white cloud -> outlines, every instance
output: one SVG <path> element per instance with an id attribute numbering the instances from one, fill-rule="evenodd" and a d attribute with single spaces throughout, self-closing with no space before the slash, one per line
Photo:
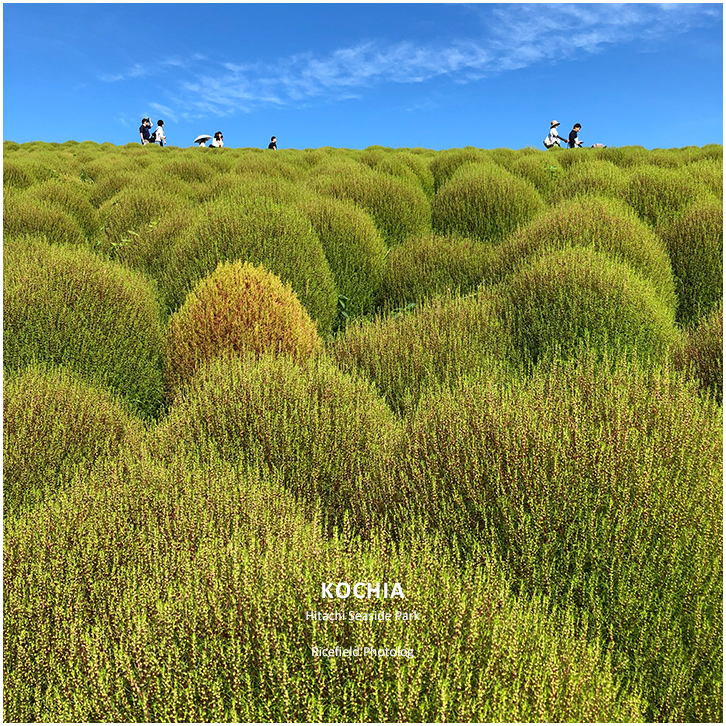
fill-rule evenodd
<path id="1" fill-rule="evenodd" d="M 178 104 L 186 109 L 179 117 L 192 119 L 212 114 L 225 116 L 262 107 L 298 106 L 313 99 L 332 101 L 359 96 L 361 89 L 384 83 L 412 84 L 446 76 L 456 83 L 469 83 L 487 76 L 546 62 L 551 63 L 602 52 L 610 46 L 636 41 L 643 44 L 672 36 L 720 16 L 720 6 L 681 4 L 554 4 L 471 5 L 469 9 L 480 21 L 481 29 L 470 37 L 442 45 L 418 45 L 410 41 L 387 44 L 370 40 L 320 56 L 311 52 L 278 59 L 274 64 L 233 60 L 215 63 L 197 52 L 186 60 L 166 59 L 159 62 L 166 69 L 165 86 L 169 87 L 175 69 L 185 69 L 184 77 L 177 78 Z M 102 77 L 107 81 L 116 81 L 148 75 L 146 70 L 137 64 L 124 74 Z M 164 113 L 172 119 L 173 110 L 165 108 Z"/>

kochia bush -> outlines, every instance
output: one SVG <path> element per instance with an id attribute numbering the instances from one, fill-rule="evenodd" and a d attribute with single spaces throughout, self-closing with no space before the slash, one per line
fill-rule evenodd
<path id="1" fill-rule="evenodd" d="M 240 260 L 263 266 L 290 285 L 323 334 L 331 330 L 336 311 L 337 297 L 334 279 L 320 243 L 306 215 L 298 208 L 275 203 L 267 198 L 239 196 L 233 199 L 221 199 L 202 208 L 192 226 L 168 255 L 166 268 L 160 275 L 160 283 L 166 304 L 171 311 L 177 309 L 197 282 L 215 270 L 220 262 Z"/>
<path id="2" fill-rule="evenodd" d="M 486 278 L 490 283 L 502 281 L 516 272 L 535 255 L 570 247 L 588 247 L 629 265 L 642 276 L 651 281 L 668 309 L 675 311 L 676 299 L 670 260 L 662 242 L 648 225 L 641 221 L 626 203 L 595 196 L 589 196 L 561 203 L 535 218 L 530 224 L 512 234 L 493 251 Z"/>
<path id="3" fill-rule="evenodd" d="M 122 445 L 138 445 L 142 435 L 142 424 L 130 414 L 129 407 L 124 405 L 109 392 L 80 378 L 68 370 L 32 366 L 6 378 L 4 388 L 3 487 L 5 516 L 26 513 L 65 486 L 78 474 L 87 475 L 99 457 L 116 455 Z"/>
<path id="4" fill-rule="evenodd" d="M 636 351 L 643 359 L 662 360 L 676 336 L 673 313 L 658 296 L 652 284 L 626 265 L 590 248 L 569 248 L 533 259 L 529 264 L 494 290 L 501 318 L 512 339 L 513 348 L 524 364 L 574 355 L 580 348 L 585 347 L 602 355 L 608 349 Z"/>
<path id="5" fill-rule="evenodd" d="M 496 242 L 510 232 L 530 221 L 542 206 L 542 200 L 532 184 L 491 163 L 481 163 L 462 166 L 447 183 L 437 191 L 432 200 L 432 226 L 438 233 L 475 237 L 487 242 Z"/>
<path id="6" fill-rule="evenodd" d="M 145 415 L 156 416 L 163 399 L 162 334 L 159 309 L 155 288 L 144 276 L 115 262 L 98 257 L 85 248 L 49 244 L 43 240 L 25 238 L 4 242 L 4 366 L 14 372 L 34 363 L 68 367 L 86 379 L 107 387 Z"/>
<path id="7" fill-rule="evenodd" d="M 232 263 L 221 263 L 213 273 L 199 282 L 179 310 L 171 316 L 166 329 L 166 377 L 170 391 L 176 391 L 182 383 L 188 382 L 202 364 L 214 358 L 238 355 L 287 354 L 299 361 L 311 356 L 321 347 L 316 326 L 300 303 L 295 293 L 276 276 L 263 268 L 237 261 Z"/>

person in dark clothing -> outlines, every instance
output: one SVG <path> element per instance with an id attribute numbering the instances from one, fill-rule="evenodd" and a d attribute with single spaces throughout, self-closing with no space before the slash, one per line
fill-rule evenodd
<path id="1" fill-rule="evenodd" d="M 139 129 L 141 142 L 142 146 L 150 143 L 150 133 L 149 129 L 151 125 L 150 118 L 144 118 Z"/>
<path id="2" fill-rule="evenodd" d="M 573 128 L 569 134 L 568 142 L 569 148 L 574 148 L 579 147 L 583 144 L 578 138 L 578 134 L 581 128 L 581 124 L 576 123 Z"/>
<path id="3" fill-rule="evenodd" d="M 271 136 L 271 141 L 268 146 L 268 149 L 277 150 L 276 136 Z"/>

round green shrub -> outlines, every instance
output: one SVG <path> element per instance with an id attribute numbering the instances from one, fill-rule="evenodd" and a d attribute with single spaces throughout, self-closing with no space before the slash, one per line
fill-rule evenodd
<path id="1" fill-rule="evenodd" d="M 550 198 L 555 201 L 581 196 L 600 195 L 620 199 L 625 195 L 628 182 L 627 173 L 610 161 L 598 159 L 588 159 L 570 166 L 551 189 Z"/>
<path id="2" fill-rule="evenodd" d="M 438 152 L 430 163 L 430 168 L 433 175 L 435 191 L 438 191 L 453 175 L 461 166 L 472 163 L 487 162 L 492 160 L 485 150 L 472 147 L 466 147 L 462 149 L 454 149 Z"/>
<path id="3" fill-rule="evenodd" d="M 529 221 L 542 207 L 542 200 L 532 184 L 492 164 L 472 164 L 461 168 L 432 198 L 432 227 L 438 233 L 475 237 L 487 242 L 494 242 Z"/>
<path id="4" fill-rule="evenodd" d="M 184 383 L 188 382 L 203 363 L 214 358 L 248 354 L 258 357 L 264 353 L 277 355 L 286 354 L 299 361 L 311 356 L 321 347 L 316 326 L 302 306 L 294 292 L 283 284 L 277 276 L 260 267 L 239 261 L 232 263 L 221 263 L 213 273 L 199 282 L 178 311 L 171 316 L 166 330 L 166 376 L 169 389 L 174 392 Z"/>
<path id="5" fill-rule="evenodd" d="M 724 178 L 723 169 L 723 159 L 717 159 L 705 157 L 688 164 L 683 167 L 684 172 L 698 182 L 702 184 L 715 194 L 717 198 L 723 201 L 723 182 Z"/>
<path id="6" fill-rule="evenodd" d="M 342 373 L 328 360 L 295 360 L 289 356 L 264 355 L 257 360 L 251 357 L 214 361 L 200 370 L 188 387 L 182 390 L 158 434 L 160 456 L 169 451 L 191 452 L 202 461 L 218 459 L 232 464 L 281 474 L 286 487 L 297 497 L 311 503 L 321 502 L 326 513 L 336 525 L 341 525 L 346 511 L 363 531 L 392 504 L 393 492 L 384 489 L 383 471 L 392 466 L 391 454 L 396 431 L 392 413 L 366 380 Z"/>
<path id="7" fill-rule="evenodd" d="M 638 213 L 646 221 L 655 226 L 674 218 L 701 195 L 701 185 L 682 169 L 663 168 L 646 165 L 641 165 L 630 172 L 628 184 L 624 192 L 624 198 Z"/>
<path id="8" fill-rule="evenodd" d="M 559 182 L 563 174 L 563 168 L 551 155 L 536 153 L 521 155 L 510 164 L 508 168 L 511 173 L 533 184 L 544 199 L 548 199 L 553 189 Z"/>
<path id="9" fill-rule="evenodd" d="M 134 238 L 152 228 L 165 214 L 174 213 L 184 197 L 181 182 L 165 182 L 163 186 L 156 189 L 152 186 L 146 184 L 142 177 L 133 187 L 126 187 L 99 208 L 99 215 L 104 231 L 104 238 L 100 249 L 114 255 L 123 246 L 134 244 Z"/>
<path id="10" fill-rule="evenodd" d="M 83 232 L 76 219 L 65 209 L 59 205 L 46 201 L 39 201 L 30 194 L 33 187 L 21 193 L 15 194 L 4 199 L 3 210 L 3 234 L 6 239 L 20 237 L 24 235 L 42 236 L 51 243 L 58 244 L 82 244 L 85 240 Z"/>
<path id="11" fill-rule="evenodd" d="M 682 342 L 674 348 L 674 361 L 676 369 L 689 371 L 699 383 L 701 389 L 712 394 L 721 405 L 723 401 L 723 302 L 721 299 L 710 312 L 704 315 L 695 327 L 685 331 Z"/>
<path id="12" fill-rule="evenodd" d="M 100 228 L 97 211 L 88 200 L 89 187 L 81 181 L 67 179 L 63 181 L 53 180 L 38 184 L 28 191 L 29 198 L 55 205 L 68 212 L 79 225 L 86 239 L 93 240 L 97 235 Z"/>
<path id="13" fill-rule="evenodd" d="M 366 149 L 360 156 L 360 163 L 371 168 L 375 171 L 395 177 L 414 185 L 419 185 L 423 188 L 421 181 L 421 177 L 415 173 L 410 163 L 405 163 L 401 154 L 393 151 L 374 148 L 372 149 Z M 431 187 L 429 194 L 433 191 L 433 177 L 431 174 Z M 424 163 L 421 168 L 426 168 Z"/>
<path id="14" fill-rule="evenodd" d="M 643 278 L 629 266 L 591 248 L 574 247 L 538 256 L 495 290 L 495 297 L 501 318 L 511 337 L 514 350 L 521 361 L 528 364 L 560 357 L 569 358 L 584 346 L 602 355 L 608 349 L 635 351 L 643 359 L 661 360 L 676 336 L 673 313 L 660 298 L 652 284 Z"/>
<path id="15" fill-rule="evenodd" d="M 463 374 L 479 370 L 484 375 L 497 375 L 504 361 L 510 357 L 509 341 L 490 299 L 482 293 L 467 297 L 444 296 L 426 301 L 410 312 L 349 324 L 344 334 L 329 344 L 329 351 L 343 371 L 364 373 L 376 386 L 379 392 L 396 412 L 404 415 L 414 408 L 424 391 L 431 387 L 455 384 Z"/>
<path id="16" fill-rule="evenodd" d="M 144 276 L 115 262 L 100 258 L 85 248 L 51 244 L 39 239 L 21 238 L 4 242 L 4 367 L 11 372 L 35 363 L 51 366 L 65 366 L 86 379 L 108 388 L 145 416 L 155 416 L 163 400 L 162 336 L 158 304 L 153 286 Z"/>
<path id="17" fill-rule="evenodd" d="M 538 216 L 527 226 L 516 231 L 493 251 L 486 278 L 489 283 L 499 282 L 507 278 L 528 262 L 532 256 L 569 247 L 588 247 L 629 265 L 643 277 L 651 281 L 667 308 L 675 311 L 676 299 L 670 260 L 662 242 L 648 225 L 641 221 L 632 209 L 624 202 L 593 196 L 564 202 Z"/>
<path id="18" fill-rule="evenodd" d="M 321 245 L 306 214 L 294 205 L 290 206 L 277 203 L 266 197 L 237 196 L 232 199 L 222 198 L 201 208 L 194 223 L 175 247 L 161 278 L 161 285 L 166 306 L 172 311 L 177 309 L 197 282 L 215 270 L 220 262 L 240 260 L 263 266 L 291 286 L 310 315 L 317 323 L 321 334 L 327 334 L 331 330 L 336 313 L 337 295 L 334 279 Z"/>
<path id="19" fill-rule="evenodd" d="M 552 609 L 575 610 L 581 633 L 611 650 L 621 688 L 643 693 L 646 721 L 699 722 L 722 721 L 722 413 L 712 400 L 700 400 L 693 386 L 681 377 L 620 360 L 605 368 L 587 357 L 538 372 L 522 382 L 501 384 L 480 378 L 463 383 L 459 391 L 434 393 L 424 401 L 402 439 L 398 480 L 402 493 L 430 527 L 457 542 L 461 553 L 478 543 L 502 563 L 518 596 L 545 598 Z"/>
<path id="20" fill-rule="evenodd" d="M 32 180 L 22 166 L 6 159 L 3 164 L 3 187 L 12 187 L 18 189 L 24 189 L 28 187 L 32 184 Z M 7 148 L 5 152 L 7 155 Z"/>
<path id="21" fill-rule="evenodd" d="M 440 235 L 431 233 L 413 237 L 401 245 L 391 250 L 387 256 L 378 298 L 379 305 L 386 306 L 415 302 L 447 292 L 465 294 L 475 289 L 481 282 L 489 265 L 491 248 L 477 240 Z"/>
<path id="22" fill-rule="evenodd" d="M 378 172 L 360 163 L 346 162 L 329 162 L 318 166 L 309 178 L 309 185 L 318 194 L 351 201 L 368 211 L 374 220 L 388 247 L 400 244 L 409 236 L 422 232 L 430 227 L 431 214 L 429 202 L 418 183 L 397 178 L 387 174 Z"/>
<path id="23" fill-rule="evenodd" d="M 105 456 L 115 456 L 122 445 L 137 445 L 142 435 L 141 423 L 129 414 L 128 408 L 107 391 L 83 380 L 67 370 L 30 366 L 5 380 L 4 391 L 3 482 L 4 512 L 6 516 L 26 513 L 67 484 L 78 474 L 87 475 L 98 458 Z"/>
<path id="24" fill-rule="evenodd" d="M 344 307 L 345 319 L 353 318 L 371 313 L 380 285 L 386 254 L 385 243 L 369 214 L 351 202 L 329 198 L 313 197 L 303 207 L 309 216 L 315 231 L 320 241 L 334 277 L 339 298 Z"/>
<path id="25" fill-rule="evenodd" d="M 705 196 L 689 206 L 678 216 L 661 223 L 656 231 L 667 247 L 675 280 L 678 303 L 676 317 L 679 322 L 686 324 L 696 321 L 702 314 L 710 310 L 723 297 L 723 205 L 715 199 Z"/>

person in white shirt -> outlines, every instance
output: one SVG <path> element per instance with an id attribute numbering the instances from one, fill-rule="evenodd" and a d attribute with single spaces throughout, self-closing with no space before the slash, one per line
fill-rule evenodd
<path id="1" fill-rule="evenodd" d="M 556 120 L 552 120 L 550 127 L 550 131 L 543 143 L 547 149 L 551 148 L 554 146 L 560 146 L 560 142 L 567 143 L 567 139 L 558 136 L 557 127 L 561 124 Z"/>
<path id="2" fill-rule="evenodd" d="M 154 137 L 154 141 L 163 147 L 165 142 L 165 136 L 163 127 L 164 123 L 162 119 L 157 121 L 157 126 L 153 133 Z"/>
<path id="3" fill-rule="evenodd" d="M 222 133 L 219 131 L 214 134 L 214 138 L 210 145 L 212 147 L 222 147 L 224 146 Z"/>

